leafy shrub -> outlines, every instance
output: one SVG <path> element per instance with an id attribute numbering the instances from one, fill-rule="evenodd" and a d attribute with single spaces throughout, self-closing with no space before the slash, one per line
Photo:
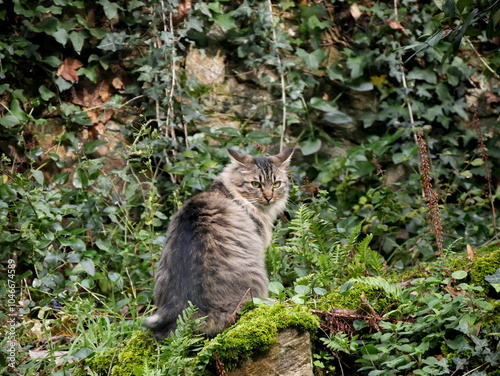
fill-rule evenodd
<path id="1" fill-rule="evenodd" d="M 280 300 L 317 307 L 321 297 L 338 288 L 338 300 L 361 287 L 374 293 L 369 302 L 382 301 L 392 283 L 388 270 L 400 271 L 436 258 L 435 238 L 429 229 L 416 134 L 427 148 L 430 180 L 437 195 L 443 230 L 443 258 L 467 245 L 477 248 L 497 234 L 494 209 L 498 197 L 491 172 L 498 170 L 499 158 L 496 126 L 498 87 L 493 86 L 476 102 L 485 118 L 470 123 L 470 97 L 486 84 L 481 75 L 483 62 L 497 68 L 498 57 L 478 54 L 492 46 L 472 40 L 476 50 L 462 49 L 459 55 L 448 54 L 469 33 L 482 11 L 491 27 L 496 26 L 497 4 L 443 1 L 444 19 L 434 19 L 432 2 L 401 1 L 397 10 L 387 1 L 356 3 L 345 1 L 302 4 L 287 1 L 195 2 L 188 7 L 188 1 L 84 1 L 62 0 L 48 4 L 21 0 L 0 5 L 0 79 L 0 153 L 0 252 L 2 262 L 15 257 L 22 304 L 19 311 L 34 326 L 42 323 L 48 331 L 85 332 L 69 345 L 73 353 L 104 350 L 88 344 L 94 341 L 109 348 L 110 332 L 123 330 L 116 342 L 130 334 L 128 324 L 142 314 L 151 299 L 154 265 L 159 256 L 167 221 L 186 198 L 206 188 L 225 163 L 227 147 L 239 147 L 248 152 L 266 152 L 266 145 L 290 143 L 300 149 L 295 153 L 290 219 L 282 218 L 266 260 L 272 281 L 270 291 Z M 442 292 L 451 280 L 427 280 L 410 291 L 421 294 L 390 313 L 399 321 L 382 321 L 384 331 L 354 339 L 345 334 L 322 341 L 333 350 L 322 358 L 326 367 L 339 351 L 358 358 L 365 372 L 447 372 L 454 361 L 471 371 L 477 358 L 494 368 L 497 337 L 478 330 L 478 311 L 492 318 L 494 311 L 479 297 L 496 296 L 483 277 L 494 275 L 497 253 L 492 253 L 486 273 L 470 269 L 462 297 Z M 261 120 L 239 119 L 240 129 L 210 127 L 204 104 L 216 91 L 187 76 L 182 63 L 191 46 L 200 49 L 214 45 L 227 51 L 227 67 L 244 83 L 268 91 L 271 100 Z M 124 145 L 117 147 L 127 164 L 121 171 L 105 171 L 107 161 L 95 153 L 102 145 L 96 124 L 107 110 L 113 110 L 122 132 Z M 58 130 L 48 151 L 38 144 L 37 134 L 55 120 Z M 104 312 L 121 324 L 84 317 L 63 322 L 62 316 L 74 317 L 79 310 Z M 450 43 L 434 32 L 441 22 L 457 18 L 461 19 L 450 35 L 455 40 Z M 35 330 L 25 326 L 22 346 L 30 346 Z M 83 101 L 85 91 L 101 94 L 99 101 Z M 426 35 L 435 35 L 426 41 L 433 48 L 416 52 Z M 98 327 L 101 336 L 92 337 L 84 328 Z M 190 354 L 183 353 L 177 358 L 192 365 Z M 54 151 L 65 150 L 73 157 L 69 160 Z M 491 324 L 491 333 L 498 333 L 498 324 Z M 422 345 L 411 350 L 407 344 L 415 342 Z M 186 333 L 196 346 L 200 341 Z M 359 281 L 348 290 L 351 279 Z"/>

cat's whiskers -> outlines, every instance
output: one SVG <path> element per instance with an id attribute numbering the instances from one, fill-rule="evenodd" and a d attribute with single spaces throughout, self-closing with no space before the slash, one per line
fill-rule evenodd
<path id="1" fill-rule="evenodd" d="M 237 203 L 244 207 L 245 206 L 249 205 L 253 205 L 256 203 L 258 203 L 258 199 L 246 198 L 244 200 L 236 199 L 236 198 L 232 200 L 232 201 Z"/>

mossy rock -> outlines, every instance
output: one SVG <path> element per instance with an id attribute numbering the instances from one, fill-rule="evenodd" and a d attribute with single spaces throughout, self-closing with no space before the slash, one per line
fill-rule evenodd
<path id="1" fill-rule="evenodd" d="M 111 376 L 142 376 L 144 372 L 144 366 L 153 360 L 156 355 L 156 344 L 154 339 L 150 332 L 138 331 L 132 334 L 131 338 L 127 341 L 125 346 L 120 350 L 114 348 L 102 353 L 98 353 L 88 361 L 87 365 L 92 371 L 99 375 L 108 375 L 111 367 Z"/>
<path id="2" fill-rule="evenodd" d="M 308 331 L 315 334 L 319 327 L 319 318 L 311 313 L 306 307 L 298 306 L 288 307 L 282 304 L 276 304 L 271 306 L 263 305 L 244 314 L 238 322 L 233 326 L 213 339 L 220 344 L 216 347 L 216 352 L 219 358 L 224 364 L 226 369 L 230 369 L 247 359 L 256 352 L 268 349 L 271 345 L 277 341 L 279 331 L 288 328 L 296 328 L 300 330 Z"/>
<path id="3" fill-rule="evenodd" d="M 257 308 L 244 313 L 237 323 L 211 340 L 207 340 L 203 349 L 198 353 L 198 357 L 209 357 L 215 351 L 228 370 L 247 359 L 255 353 L 268 349 L 273 343 L 277 342 L 279 331 L 288 328 L 296 328 L 300 330 L 307 331 L 314 335 L 319 327 L 319 318 L 310 312 L 306 307 L 300 306 L 289 307 L 282 304 L 276 304 L 271 306 L 262 305 Z M 121 351 L 112 349 L 105 352 L 97 354 L 87 362 L 87 366 L 98 375 L 108 375 L 111 366 L 111 376 L 143 376 L 146 365 L 154 361 L 156 356 L 156 343 L 150 331 L 138 331 L 133 334 Z M 200 360 L 201 365 L 207 362 Z"/>

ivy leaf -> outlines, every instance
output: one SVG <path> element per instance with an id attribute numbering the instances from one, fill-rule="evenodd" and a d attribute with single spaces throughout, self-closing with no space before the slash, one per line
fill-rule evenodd
<path id="1" fill-rule="evenodd" d="M 317 97 L 313 97 L 310 101 L 310 105 L 314 108 L 325 112 L 329 112 L 338 111 L 337 105 L 333 102 L 327 101 L 321 98 Z"/>
<path id="2" fill-rule="evenodd" d="M 54 96 L 55 96 L 55 93 L 50 90 L 44 85 L 41 85 L 38 90 L 40 94 L 42 99 L 45 101 L 47 101 Z"/>
<path id="3" fill-rule="evenodd" d="M 309 287 L 305 285 L 297 285 L 296 287 L 295 285 L 294 291 L 299 295 L 304 296 L 310 293 L 310 287 Z"/>
<path id="4" fill-rule="evenodd" d="M 464 335 L 459 335 L 454 338 L 455 339 L 450 339 L 446 340 L 446 343 L 451 349 L 456 350 L 462 351 L 471 349 L 469 345 L 467 340 Z"/>
<path id="5" fill-rule="evenodd" d="M 88 177 L 86 173 L 83 169 L 79 168 L 74 173 L 72 182 L 74 187 L 77 188 L 86 188 L 88 185 Z"/>
<path id="6" fill-rule="evenodd" d="M 284 291 L 284 287 L 280 282 L 274 281 L 275 282 L 270 282 L 268 286 L 268 290 L 273 293 L 278 295 L 279 294 Z"/>
<path id="7" fill-rule="evenodd" d="M 301 151 L 304 156 L 313 154 L 320 150 L 322 143 L 323 142 L 319 139 L 315 139 L 317 140 L 305 140 L 305 141 L 301 143 Z"/>
<path id="8" fill-rule="evenodd" d="M 108 0 L 99 0 L 98 2 L 103 8 L 105 14 L 108 19 L 112 19 L 116 16 L 119 9 L 121 9 L 119 5 L 116 3 L 112 3 Z"/>
<path id="9" fill-rule="evenodd" d="M 323 51 L 319 49 L 311 53 L 309 53 L 304 50 L 300 48 L 297 48 L 296 54 L 304 61 L 306 65 L 309 70 L 313 70 L 318 69 L 320 64 L 326 57 L 326 56 Z"/>
<path id="10" fill-rule="evenodd" d="M 105 50 L 116 52 L 124 48 L 127 40 L 129 36 L 124 31 L 117 33 L 108 33 L 97 47 L 100 49 Z"/>
<path id="11" fill-rule="evenodd" d="M 69 34 L 69 39 L 70 39 L 73 46 L 73 47 L 78 54 L 80 54 L 83 47 L 84 42 L 88 34 L 84 31 L 74 31 Z"/>
<path id="12" fill-rule="evenodd" d="M 94 152 L 98 147 L 103 146 L 107 144 L 107 141 L 101 140 L 93 140 L 84 144 L 84 150 L 85 154 L 90 154 Z"/>
<path id="13" fill-rule="evenodd" d="M 0 118 L 0 125 L 1 125 L 7 128 L 10 128 L 20 123 L 20 121 L 16 116 L 12 115 L 7 115 Z"/>
<path id="14" fill-rule="evenodd" d="M 437 78 L 435 73 L 432 71 L 433 70 L 416 68 L 414 69 L 408 73 L 407 78 L 409 80 L 422 80 L 432 84 L 434 84 L 437 82 Z"/>
<path id="15" fill-rule="evenodd" d="M 361 348 L 361 353 L 364 355 L 374 355 L 378 354 L 379 350 L 375 346 L 371 345 L 366 345 Z"/>
<path id="16" fill-rule="evenodd" d="M 374 86 L 370 79 L 370 81 L 366 81 L 363 77 L 359 77 L 359 78 L 352 81 L 353 82 L 348 83 L 348 87 L 352 89 L 360 92 L 373 90 Z"/>
<path id="17" fill-rule="evenodd" d="M 19 15 L 21 15 L 27 18 L 31 18 L 35 16 L 35 12 L 32 10 L 26 9 L 21 5 L 19 0 L 17 1 L 13 1 L 14 5 L 14 12 Z"/>
<path id="18" fill-rule="evenodd" d="M 67 31 L 63 28 L 59 28 L 57 31 L 51 34 L 57 42 L 64 46 L 66 45 L 67 41 L 69 36 Z"/>
<path id="19" fill-rule="evenodd" d="M 34 31 L 47 33 L 48 35 L 52 35 L 56 32 L 58 31 L 58 20 L 54 17 L 47 17 L 38 25 L 32 27 Z"/>
<path id="20" fill-rule="evenodd" d="M 16 99 L 15 99 L 11 101 L 10 106 L 9 112 L 16 117 L 19 121 L 23 123 L 27 121 L 28 120 L 28 116 L 25 112 L 21 106 L 20 102 Z"/>
<path id="21" fill-rule="evenodd" d="M 51 55 L 44 58 L 42 61 L 46 64 L 53 68 L 56 68 L 60 66 L 62 62 L 61 61 L 60 59 L 55 56 Z"/>
<path id="22" fill-rule="evenodd" d="M 498 268 L 494 274 L 485 277 L 485 279 L 486 281 L 493 284 L 500 284 L 500 268 Z"/>
<path id="23" fill-rule="evenodd" d="M 233 17 L 233 12 L 230 12 L 225 14 L 221 14 L 214 18 L 213 21 L 224 29 L 229 30 L 234 29 L 236 26 L 235 21 Z"/>
<path id="24" fill-rule="evenodd" d="M 44 182 L 44 176 L 42 172 L 43 171 L 32 169 L 31 172 L 33 176 L 37 183 L 41 186 L 43 186 Z"/>
<path id="25" fill-rule="evenodd" d="M 327 113 L 324 115 L 324 119 L 330 123 L 335 124 L 343 124 L 352 122 L 353 120 L 350 116 L 339 110 L 334 110 L 336 111 L 331 111 Z"/>
<path id="26" fill-rule="evenodd" d="M 55 82 L 57 86 L 60 91 L 64 91 L 72 87 L 73 86 L 72 83 L 67 81 L 61 77 L 57 77 L 55 80 Z"/>
<path id="27" fill-rule="evenodd" d="M 85 259 L 80 262 L 80 266 L 91 276 L 94 276 L 95 274 L 95 266 L 94 262 L 90 259 L 86 258 L 88 259 Z"/>
<path id="28" fill-rule="evenodd" d="M 200 33 L 203 32 L 203 28 L 202 24 L 198 18 L 196 17 L 189 17 L 185 25 L 186 29 L 189 30 L 194 30 L 200 32 Z"/>
<path id="29" fill-rule="evenodd" d="M 363 75 L 364 69 L 364 67 L 367 65 L 367 61 L 366 57 L 361 55 L 362 56 L 350 57 L 348 58 L 346 64 L 349 69 L 351 69 L 351 78 L 355 79 Z"/>
<path id="30" fill-rule="evenodd" d="M 460 280 L 466 278 L 468 274 L 466 271 L 460 270 L 452 273 L 452 278 Z"/>
<path id="31" fill-rule="evenodd" d="M 324 295 L 327 293 L 327 290 L 323 288 L 318 287 L 314 287 L 313 290 L 315 294 L 323 296 Z"/>
<path id="32" fill-rule="evenodd" d="M 62 246 L 67 246 L 74 250 L 76 252 L 82 252 L 86 250 L 86 247 L 84 242 L 79 238 L 70 238 L 66 239 L 62 238 L 59 238 L 59 242 L 60 242 Z"/>
<path id="33" fill-rule="evenodd" d="M 455 14 L 456 9 L 455 2 L 454 0 L 444 0 L 443 5 L 443 11 L 447 17 L 452 18 Z"/>

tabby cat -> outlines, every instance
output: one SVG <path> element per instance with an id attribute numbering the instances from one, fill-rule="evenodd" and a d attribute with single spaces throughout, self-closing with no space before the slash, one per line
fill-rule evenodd
<path id="1" fill-rule="evenodd" d="M 177 316 L 187 307 L 189 301 L 198 308 L 197 317 L 207 316 L 200 330 L 209 335 L 214 335 L 224 330 L 234 313 L 252 296 L 262 298 L 267 297 L 268 279 L 264 263 L 264 253 L 271 240 L 274 220 L 284 211 L 289 194 L 288 169 L 294 148 L 289 148 L 276 155 L 267 157 L 254 157 L 228 149 L 231 162 L 214 181 L 209 190 L 188 200 L 172 219 L 167 232 L 167 238 L 157 271 L 154 295 L 154 301 L 158 308 L 157 313 L 144 321 L 144 326 L 153 330 L 157 339 L 164 339 L 175 329 Z"/>

